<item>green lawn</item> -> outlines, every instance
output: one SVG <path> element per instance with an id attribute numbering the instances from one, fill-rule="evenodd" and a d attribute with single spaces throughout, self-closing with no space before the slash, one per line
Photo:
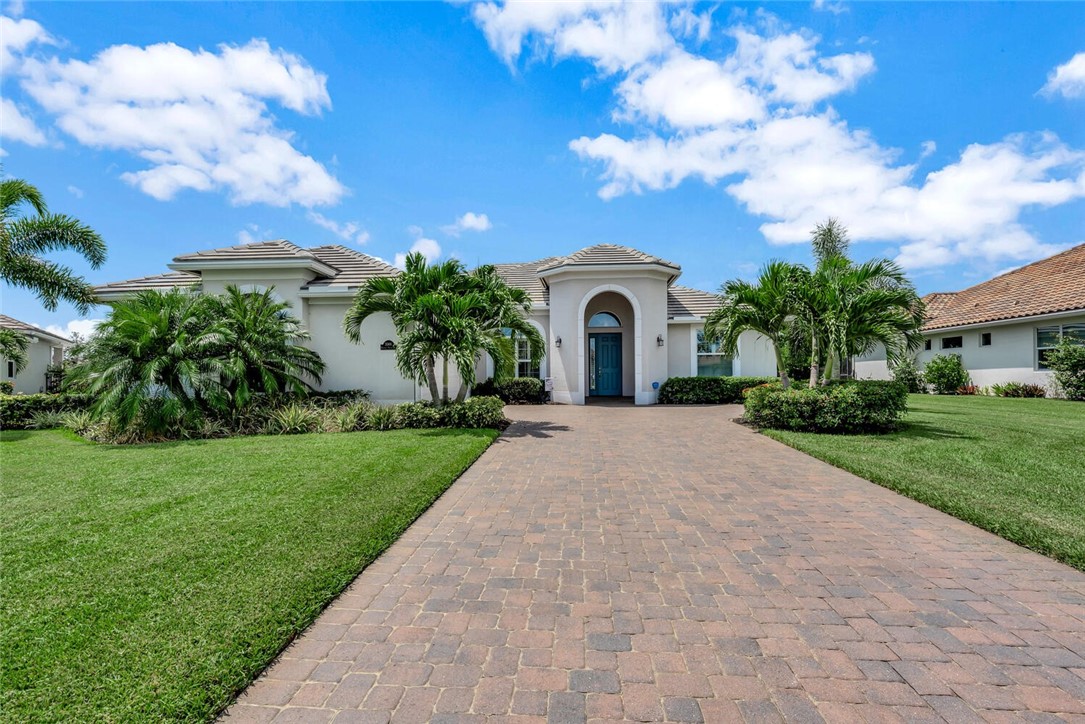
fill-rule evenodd
<path id="1" fill-rule="evenodd" d="M 1085 404 L 1058 400 L 911 395 L 905 430 L 887 435 L 823 435 L 765 430 L 770 436 L 811 455 L 995 533 L 1007 539 L 1085 570 Z"/>
<path id="2" fill-rule="evenodd" d="M 0 528 L 2 615 L 0 619 L 1 717 L 9 721 L 206 720 L 222 708 L 371 561 L 402 533 L 496 437 L 493 431 L 440 430 L 260 437 L 123 447 L 92 445 L 63 432 L 4 432 L 0 438 L 3 483 Z"/>

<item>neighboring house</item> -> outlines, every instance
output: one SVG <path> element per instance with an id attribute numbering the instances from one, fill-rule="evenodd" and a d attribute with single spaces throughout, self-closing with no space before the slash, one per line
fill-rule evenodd
<path id="1" fill-rule="evenodd" d="M 976 386 L 1010 382 L 1032 383 L 1050 387 L 1051 374 L 1045 365 L 1045 355 L 1063 336 L 1085 344 L 1085 243 L 1063 252 L 1009 272 L 959 292 L 933 293 L 926 296 L 927 318 L 923 328 L 925 344 L 917 359 L 920 368 L 937 354 L 958 354 Z M 884 379 L 890 375 L 882 352 L 856 361 L 856 376 Z"/>
<path id="2" fill-rule="evenodd" d="M 542 333 L 549 353 L 541 360 L 530 359 L 526 344 L 518 346 L 517 376 L 536 376 L 550 380 L 554 402 L 583 404 L 591 397 L 629 397 L 639 404 L 654 404 L 658 386 L 670 376 L 775 375 L 774 355 L 768 342 L 753 332 L 742 335 L 736 358 L 721 357 L 701 336 L 705 316 L 719 304 L 716 295 L 674 284 L 682 272 L 678 265 L 627 247 L 598 244 L 565 256 L 524 263 L 495 265 L 508 284 L 527 290 L 534 304 L 529 319 Z M 327 390 L 364 388 L 382 402 L 423 399 L 427 391 L 401 376 L 395 367 L 395 332 L 388 314 L 375 315 L 362 325 L 362 345 L 349 343 L 343 332 L 343 318 L 358 287 L 369 278 L 399 274 L 397 269 L 374 257 L 340 246 L 302 248 L 282 239 L 177 256 L 169 266 L 174 272 L 99 286 L 94 290 L 105 301 L 120 299 L 140 290 L 188 287 L 215 294 L 231 284 L 253 289 L 271 289 L 290 305 L 313 337 L 309 346 L 320 354 L 327 366 L 321 387 Z M 480 360 L 476 377 L 483 380 L 494 372 L 491 359 Z M 458 378 L 449 387 L 458 388 Z"/>
<path id="3" fill-rule="evenodd" d="M 0 379 L 14 383 L 14 393 L 27 394 L 56 390 L 49 377 L 49 368 L 62 366 L 65 349 L 72 345 L 71 340 L 25 323 L 0 313 L 0 328 L 10 329 L 23 334 L 30 340 L 27 349 L 28 363 L 22 371 L 16 373 L 14 361 L 0 357 Z M 59 383 L 59 375 L 54 382 Z"/>

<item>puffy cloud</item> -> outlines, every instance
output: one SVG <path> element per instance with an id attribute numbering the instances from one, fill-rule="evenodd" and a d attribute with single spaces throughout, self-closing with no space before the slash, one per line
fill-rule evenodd
<path id="1" fill-rule="evenodd" d="M 36 21 L 29 19 L 18 19 L 6 16 L 0 16 L 0 68 L 5 76 L 12 74 L 22 62 L 21 56 L 33 45 L 56 44 L 56 40 Z M 17 16 L 22 12 L 12 12 Z"/>
<path id="2" fill-rule="evenodd" d="M 275 238 L 271 230 L 265 229 L 254 223 L 249 223 L 245 228 L 238 232 L 237 237 L 238 244 L 243 245 L 251 244 L 269 240 Z"/>
<path id="3" fill-rule="evenodd" d="M 483 232 L 492 228 L 492 224 L 487 214 L 483 213 L 466 212 L 462 215 L 452 224 L 442 227 L 442 230 L 453 236 L 459 236 L 462 232 L 467 231 Z"/>
<path id="4" fill-rule="evenodd" d="M 310 210 L 307 214 L 307 218 L 315 224 L 331 232 L 345 241 L 353 242 L 359 245 L 363 245 L 368 242 L 370 237 L 369 233 L 362 228 L 360 222 L 352 221 L 340 223 L 328 218 L 320 213 Z"/>
<path id="5" fill-rule="evenodd" d="M 738 23 L 722 30 L 735 41 L 731 52 L 708 55 L 681 42 L 692 33 L 681 9 L 654 9 L 671 17 L 662 27 L 672 38 L 656 41 L 654 53 L 640 53 L 631 63 L 614 62 L 621 48 L 576 50 L 563 41 L 563 29 L 600 16 L 594 6 L 561 5 L 560 17 L 512 24 L 509 17 L 499 18 L 517 31 L 495 37 L 476 6 L 476 17 L 499 54 L 513 61 L 524 43 L 546 43 L 557 56 L 578 55 L 593 61 L 600 72 L 620 75 L 615 86 L 615 123 L 635 123 L 635 131 L 627 136 L 618 131 L 574 139 L 569 144 L 575 154 L 602 167 L 600 195 L 605 200 L 625 194 L 670 189 L 691 178 L 717 185 L 751 213 L 766 219 L 760 230 L 771 244 L 805 243 L 813 226 L 831 215 L 844 220 L 855 239 L 899 243 L 899 261 L 914 269 L 965 260 L 1030 260 L 1057 249 L 1037 239 L 1020 221 L 1024 210 L 1054 206 L 1085 197 L 1085 155 L 1062 144 L 1053 134 L 1013 135 L 996 142 L 967 146 L 955 162 L 917 179 L 915 163 L 935 152 L 934 142 L 923 143 L 916 161 L 902 160 L 900 150 L 881 146 L 867 130 L 853 128 L 826 103 L 833 97 L 852 90 L 876 69 L 872 54 L 860 52 L 827 55 L 819 50 L 820 38 L 805 30 L 790 30 L 769 14 L 759 13 L 754 24 Z M 612 5 L 606 12 L 618 16 L 627 11 Z M 1071 72 L 1054 73 L 1064 83 Z"/>
<path id="6" fill-rule="evenodd" d="M 1069 61 L 1056 67 L 1049 75 L 1047 82 L 1040 91 L 1046 95 L 1061 95 L 1066 98 L 1078 98 L 1085 97 L 1085 52 L 1078 52 Z"/>
<path id="7" fill-rule="evenodd" d="M 97 328 L 104 320 L 102 319 L 78 319 L 69 321 L 64 326 L 53 324 L 44 326 L 36 325 L 48 332 L 70 339 L 76 334 L 85 339 L 89 337 L 95 332 Z"/>
<path id="8" fill-rule="evenodd" d="M 407 252 L 395 253 L 393 265 L 401 269 L 405 268 L 406 256 L 410 253 L 421 253 L 429 263 L 433 263 L 441 257 L 442 251 L 440 244 L 435 240 L 425 237 L 422 227 L 411 225 L 408 229 L 408 233 L 415 237 L 414 241 Z"/>
<path id="9" fill-rule="evenodd" d="M 118 45 L 107 48 L 88 61 L 27 57 L 20 60 L 21 84 L 26 93 L 56 119 L 56 126 L 86 146 L 127 151 L 146 161 L 147 168 L 122 173 L 122 178 L 156 199 L 167 200 L 183 190 L 211 191 L 224 190 L 234 204 L 264 203 L 281 207 L 294 203 L 309 207 L 337 202 L 346 189 L 321 163 L 295 149 L 292 132 L 279 127 L 268 107 L 269 102 L 304 115 L 314 115 L 331 106 L 324 75 L 313 69 L 302 57 L 274 48 L 261 39 L 239 46 L 220 45 L 216 53 L 202 49 L 193 51 L 168 42 L 147 46 Z M 25 30 L 18 41 L 34 33 Z"/>
<path id="10" fill-rule="evenodd" d="M 32 146 L 40 146 L 45 144 L 47 139 L 43 132 L 36 126 L 35 122 L 18 107 L 9 97 L 0 98 L 0 138 L 10 141 L 22 142 Z"/>

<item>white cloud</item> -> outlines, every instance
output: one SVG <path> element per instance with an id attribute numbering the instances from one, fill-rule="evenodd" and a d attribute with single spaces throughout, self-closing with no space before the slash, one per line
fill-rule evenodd
<path id="1" fill-rule="evenodd" d="M 1078 52 L 1069 61 L 1058 66 L 1049 74 L 1047 82 L 1040 92 L 1048 95 L 1061 95 L 1066 98 L 1078 98 L 1085 97 L 1085 52 Z"/>
<path id="2" fill-rule="evenodd" d="M 498 54 L 514 60 L 523 44 L 546 43 L 558 57 L 573 54 L 592 60 L 600 73 L 620 75 L 615 87 L 614 122 L 636 124 L 628 136 L 619 130 L 570 141 L 571 150 L 602 167 L 600 195 L 603 199 L 672 188 L 690 178 L 717 185 L 752 214 L 765 218 L 761 231 L 771 244 L 805 243 L 813 226 L 830 215 L 843 219 L 856 240 L 898 243 L 900 261 L 913 269 L 970 260 L 1032 260 L 1057 248 L 1036 238 L 1020 221 L 1024 210 L 1055 206 L 1085 197 L 1085 153 L 1069 148 L 1051 134 L 1013 135 L 996 142 L 969 145 L 955 162 L 917 179 L 916 163 L 936 150 L 934 142 L 923 143 L 918 158 L 904 161 L 899 150 L 881 146 L 868 131 L 851 127 L 827 102 L 833 97 L 852 90 L 876 69 L 872 54 L 860 52 L 829 55 L 819 50 L 820 38 L 805 30 L 790 30 L 773 16 L 758 12 L 753 25 L 738 23 L 722 30 L 736 42 L 731 52 L 707 54 L 682 43 L 689 21 L 672 19 L 682 11 L 665 6 L 660 12 L 671 12 L 671 40 L 654 44 L 658 51 L 623 65 L 612 62 L 621 49 L 562 52 L 562 29 L 603 12 L 590 6 L 562 5 L 560 21 L 515 24 L 516 33 L 495 34 L 493 22 L 476 8 L 476 16 Z M 621 15 L 616 5 L 605 12 Z"/>
<path id="3" fill-rule="evenodd" d="M 45 144 L 47 139 L 43 132 L 36 126 L 35 122 L 16 105 L 9 97 L 0 98 L 0 138 L 10 141 L 22 142 L 32 146 L 40 146 Z"/>
<path id="4" fill-rule="evenodd" d="M 238 244 L 243 245 L 247 245 L 273 239 L 274 237 L 273 231 L 265 229 L 254 223 L 248 223 L 246 227 L 238 232 L 237 237 Z"/>
<path id="5" fill-rule="evenodd" d="M 253 40 L 242 46 L 220 45 L 216 53 L 202 49 L 194 51 L 167 42 L 148 46 L 115 45 L 105 49 L 88 61 L 74 59 L 22 57 L 18 69 L 24 91 L 56 119 L 56 126 L 86 146 L 127 151 L 145 161 L 148 167 L 123 173 L 120 177 L 154 198 L 167 201 L 182 190 L 225 191 L 234 204 L 264 203 L 280 207 L 295 203 L 308 207 L 338 202 L 346 189 L 321 163 L 295 149 L 292 132 L 278 126 L 268 106 L 270 101 L 302 115 L 316 115 L 331 105 L 324 75 L 313 69 L 302 57 L 271 47 L 265 40 Z M 23 52 L 26 37 L 42 37 L 39 27 L 23 30 L 11 52 Z"/>
<path id="6" fill-rule="evenodd" d="M 101 319 L 76 319 L 68 322 L 63 326 L 52 324 L 44 326 L 36 325 L 48 332 L 70 339 L 76 334 L 85 339 L 91 336 L 99 325 L 105 320 Z"/>
<path id="7" fill-rule="evenodd" d="M 407 252 L 396 253 L 394 257 L 393 265 L 401 269 L 405 268 L 406 256 L 410 253 L 419 253 L 423 255 L 428 263 L 432 263 L 440 259 L 442 252 L 440 245 L 436 240 L 424 237 L 424 232 L 421 227 L 411 225 L 408 229 L 408 233 L 416 237 L 414 241 Z"/>
<path id="8" fill-rule="evenodd" d="M 451 235 L 458 237 L 462 232 L 467 231 L 484 232 L 492 228 L 492 224 L 487 214 L 483 213 L 466 212 L 458 218 L 454 223 L 442 227 L 442 230 Z"/>
<path id="9" fill-rule="evenodd" d="M 56 45 L 56 40 L 36 21 L 29 19 L 18 19 L 14 17 L 0 16 L 0 65 L 6 77 L 17 71 L 22 61 L 21 57 L 33 45 Z M 17 17 L 22 12 L 12 12 Z"/>
<path id="10" fill-rule="evenodd" d="M 76 186 L 72 185 L 68 185 L 67 189 L 69 193 L 81 200 L 85 195 L 83 190 Z"/>
<path id="11" fill-rule="evenodd" d="M 847 12 L 847 8 L 843 2 L 830 0 L 814 0 L 812 5 L 814 10 L 819 11 L 825 11 L 837 15 Z"/>
<path id="12" fill-rule="evenodd" d="M 367 243 L 370 237 L 369 233 L 362 228 L 359 221 L 351 221 L 340 223 L 328 218 L 320 213 L 310 210 L 306 216 L 313 223 L 331 232 L 343 240 L 361 245 Z"/>

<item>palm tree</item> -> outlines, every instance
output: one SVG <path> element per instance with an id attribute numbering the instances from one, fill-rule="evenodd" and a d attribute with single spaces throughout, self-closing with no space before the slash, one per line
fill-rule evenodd
<path id="1" fill-rule="evenodd" d="M 209 317 L 217 321 L 216 333 L 222 335 L 216 352 L 223 386 L 235 410 L 247 406 L 254 394 L 305 393 L 311 388 L 304 380 L 308 378 L 319 384 L 325 366 L 318 353 L 300 344 L 311 337 L 301 327 L 301 321 L 289 313 L 290 303 L 274 299 L 273 290 L 255 291 L 241 291 L 237 286 L 229 285 L 224 295 L 207 298 Z"/>
<path id="2" fill-rule="evenodd" d="M 99 418 L 108 416 L 122 429 L 127 429 L 138 420 L 150 429 L 161 429 L 187 416 L 225 407 L 227 397 L 219 383 L 221 370 L 216 355 L 226 339 L 226 330 L 209 316 L 209 299 L 184 290 L 140 292 L 131 298 L 114 303 L 112 311 L 88 344 L 85 361 L 74 367 L 66 382 L 93 395 L 92 413 Z"/>
<path id="3" fill-rule="evenodd" d="M 782 350 L 793 317 L 796 282 L 803 268 L 783 261 L 771 261 L 763 267 L 755 284 L 740 280 L 731 280 L 722 285 L 720 292 L 723 302 L 705 320 L 704 334 L 707 341 L 719 343 L 723 354 L 737 355 L 739 336 L 746 331 L 755 331 L 769 340 L 773 347 L 781 384 L 786 390 L 790 385 Z"/>
<path id="4" fill-rule="evenodd" d="M 811 233 L 811 242 L 815 263 L 815 274 L 823 269 L 830 260 L 841 259 L 848 260 L 847 254 L 850 242 L 846 228 L 834 217 L 829 217 L 826 222 L 817 225 Z M 820 346 L 822 333 L 817 324 L 818 311 L 815 304 L 809 304 L 817 298 L 816 294 L 811 297 L 800 292 L 797 302 L 803 313 L 800 313 L 801 325 L 807 328 L 806 332 L 810 337 L 811 351 L 809 384 L 812 386 L 818 383 L 821 351 Z M 809 286 L 799 287 L 809 290 Z"/>
<path id="5" fill-rule="evenodd" d="M 65 250 L 76 251 L 96 270 L 106 260 L 105 242 L 93 229 L 70 216 L 50 213 L 40 192 L 36 187 L 20 179 L 8 179 L 0 182 L 0 278 L 14 286 L 26 288 L 35 292 L 46 309 L 54 311 L 61 300 L 72 303 L 80 313 L 86 313 L 95 300 L 91 287 L 68 267 L 40 258 L 45 253 Z M 16 218 L 15 214 L 24 206 L 29 206 L 36 215 Z"/>
<path id="6" fill-rule="evenodd" d="M 358 291 L 344 319 L 344 328 L 347 338 L 356 343 L 362 343 L 361 332 L 363 322 L 372 315 L 383 312 L 390 314 L 398 337 L 396 353 L 398 370 L 405 376 L 428 386 L 432 400 L 437 403 L 447 399 L 447 365 L 446 296 L 455 296 L 466 272 L 458 260 L 450 260 L 430 266 L 420 253 L 407 255 L 404 272 L 395 277 L 380 277 L 367 280 Z M 438 358 L 443 358 L 445 367 L 445 395 L 441 396 L 437 383 L 436 368 Z"/>
<path id="7" fill-rule="evenodd" d="M 14 329 L 0 329 L 0 357 L 13 362 L 16 374 L 22 371 L 28 363 L 28 354 L 29 338 L 24 334 Z"/>
<path id="8" fill-rule="evenodd" d="M 829 346 L 826 367 L 822 376 L 823 383 L 832 377 L 836 360 L 845 357 L 866 354 L 880 344 L 884 347 L 890 365 L 918 349 L 923 340 L 920 330 L 924 317 L 924 305 L 899 266 L 887 259 L 876 259 L 857 265 L 840 256 L 827 260 L 811 278 L 813 291 L 820 314 L 819 325 Z"/>

